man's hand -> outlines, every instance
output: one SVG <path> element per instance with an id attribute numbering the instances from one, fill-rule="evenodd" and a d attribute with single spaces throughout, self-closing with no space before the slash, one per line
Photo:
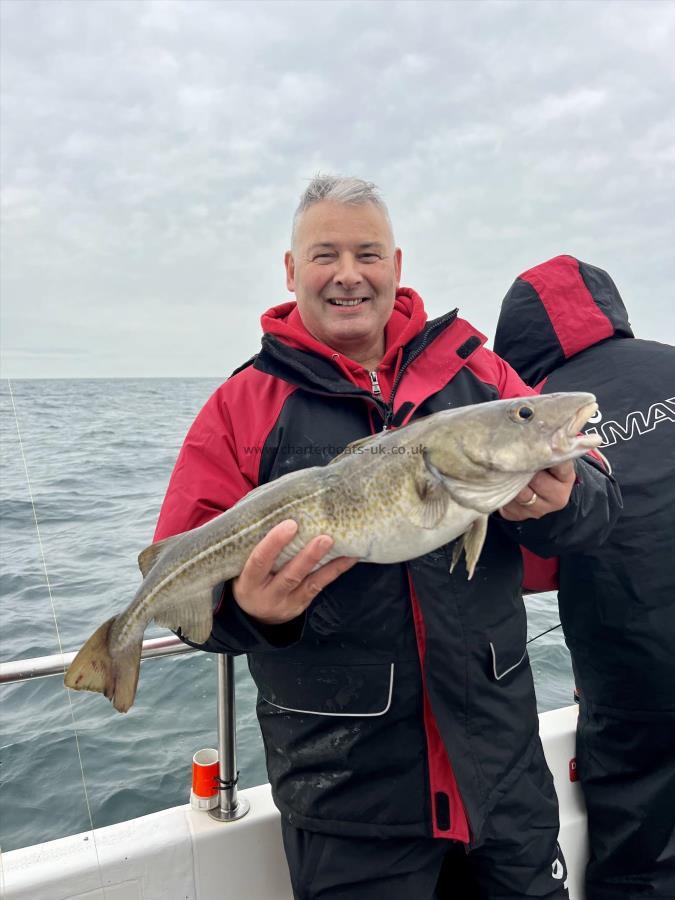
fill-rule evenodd
<path id="1" fill-rule="evenodd" d="M 297 531 L 297 523 L 292 520 L 286 520 L 273 528 L 257 545 L 251 553 L 240 575 L 233 580 L 232 587 L 234 597 L 238 605 L 249 615 L 266 625 L 283 624 L 301 615 L 320 591 L 358 561 L 354 558 L 340 557 L 331 561 L 312 572 L 314 568 L 331 548 L 333 541 L 328 535 L 320 535 L 311 541 L 276 573 L 272 573 L 272 567 L 282 550 L 291 542 Z"/>
<path id="2" fill-rule="evenodd" d="M 573 461 L 568 461 L 537 473 L 529 484 L 519 492 L 517 496 L 500 510 L 502 517 L 510 521 L 522 521 L 532 518 L 540 518 L 549 513 L 562 509 L 567 505 L 576 477 Z"/>

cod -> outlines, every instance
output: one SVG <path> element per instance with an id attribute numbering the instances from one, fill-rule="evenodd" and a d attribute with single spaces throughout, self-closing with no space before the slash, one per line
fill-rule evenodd
<path id="1" fill-rule="evenodd" d="M 150 621 L 177 631 L 195 643 L 204 643 L 211 633 L 213 587 L 238 575 L 254 547 L 278 523 L 291 518 L 299 525 L 295 537 L 275 561 L 275 572 L 317 535 L 329 534 L 335 542 L 320 564 L 342 555 L 370 563 L 399 563 L 423 555 L 457 538 L 452 559 L 453 569 L 464 551 L 468 578 L 472 577 L 483 545 L 489 515 L 513 499 L 537 471 L 580 456 L 601 443 L 600 436 L 579 434 L 583 424 L 598 410 L 594 395 L 586 393 L 555 393 L 483 403 L 435 413 L 399 429 L 370 436 L 352 443 L 328 465 L 302 469 L 254 489 L 237 504 L 200 527 L 156 543 L 143 550 L 138 560 L 143 580 L 130 606 L 103 624 L 82 647 L 66 672 L 66 687 L 103 693 L 120 712 L 126 712 L 134 702 L 139 674 L 143 634 Z"/>

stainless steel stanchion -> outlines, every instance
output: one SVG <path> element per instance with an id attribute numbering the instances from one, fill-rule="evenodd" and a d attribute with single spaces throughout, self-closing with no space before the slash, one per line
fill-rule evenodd
<path id="1" fill-rule="evenodd" d="M 218 744 L 220 789 L 218 806 L 209 811 L 209 815 L 218 821 L 227 822 L 238 820 L 247 814 L 251 804 L 244 798 L 237 798 L 236 737 L 235 686 L 233 658 L 229 655 L 219 653 L 217 662 L 218 666 L 218 694 L 217 698 L 218 708 Z"/>

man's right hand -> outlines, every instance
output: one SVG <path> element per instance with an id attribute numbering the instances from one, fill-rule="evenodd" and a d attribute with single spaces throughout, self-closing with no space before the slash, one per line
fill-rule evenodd
<path id="1" fill-rule="evenodd" d="M 298 527 L 294 520 L 285 520 L 273 528 L 257 545 L 251 553 L 241 573 L 232 582 L 233 595 L 237 603 L 246 613 L 265 625 L 276 625 L 285 623 L 301 615 L 320 591 L 357 562 L 355 558 L 339 557 L 312 571 L 333 545 L 333 539 L 327 535 L 320 535 L 313 539 L 277 572 L 272 572 L 272 567 L 280 553 L 295 537 Z"/>

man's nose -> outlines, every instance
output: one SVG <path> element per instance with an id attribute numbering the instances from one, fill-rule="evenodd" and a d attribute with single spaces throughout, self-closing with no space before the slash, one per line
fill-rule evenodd
<path id="1" fill-rule="evenodd" d="M 334 276 L 334 282 L 349 290 L 359 285 L 363 279 L 359 269 L 357 260 L 350 254 L 344 254 L 340 256 Z"/>

